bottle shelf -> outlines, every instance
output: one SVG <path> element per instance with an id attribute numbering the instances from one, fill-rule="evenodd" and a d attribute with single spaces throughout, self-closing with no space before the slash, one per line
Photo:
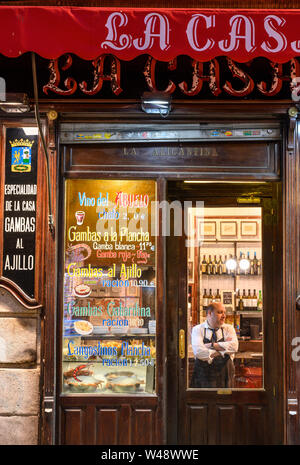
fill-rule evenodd
<path id="1" fill-rule="evenodd" d="M 261 278 L 262 276 L 262 274 L 250 275 L 252 274 L 247 275 L 243 274 L 234 274 L 236 275 L 228 274 L 213 274 L 201 273 L 200 276 L 217 277 L 222 278 L 232 278 L 241 277 L 250 278 L 254 277 L 257 278 Z"/>
<path id="2" fill-rule="evenodd" d="M 248 310 L 244 311 L 243 310 L 241 311 L 236 311 L 236 314 L 239 315 L 250 317 L 262 317 L 262 310 L 258 310 L 246 311 Z"/>

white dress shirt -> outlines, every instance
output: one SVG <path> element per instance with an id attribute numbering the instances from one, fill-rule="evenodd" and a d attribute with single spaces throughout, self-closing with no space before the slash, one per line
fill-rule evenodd
<path id="1" fill-rule="evenodd" d="M 212 363 L 213 359 L 212 355 L 217 352 L 215 349 L 209 347 L 212 345 L 208 343 L 206 344 L 203 343 L 204 335 L 205 333 L 207 339 L 211 340 L 213 332 L 206 319 L 205 322 L 195 326 L 192 330 L 191 339 L 192 347 L 195 357 L 201 360 L 206 361 L 210 364 Z M 218 352 L 224 357 L 225 354 L 229 354 L 232 360 L 234 359 L 234 355 L 238 350 L 238 341 L 235 330 L 233 326 L 229 324 L 223 324 L 216 332 L 217 342 L 224 350 Z M 224 333 L 224 342 L 219 342 L 220 339 L 222 339 Z"/>

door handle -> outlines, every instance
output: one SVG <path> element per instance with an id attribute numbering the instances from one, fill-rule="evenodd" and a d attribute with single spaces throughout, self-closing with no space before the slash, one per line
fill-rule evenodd
<path id="1" fill-rule="evenodd" d="M 300 295 L 298 295 L 296 299 L 296 309 L 299 310 L 300 310 Z"/>
<path id="2" fill-rule="evenodd" d="M 185 357 L 185 331 L 182 329 L 180 329 L 179 332 L 179 357 L 182 359 L 186 358 Z"/>

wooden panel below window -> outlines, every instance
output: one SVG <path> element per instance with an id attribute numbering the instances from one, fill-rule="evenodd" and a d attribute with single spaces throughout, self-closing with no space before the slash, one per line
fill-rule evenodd
<path id="1" fill-rule="evenodd" d="M 190 442 L 191 445 L 204 445 L 208 444 L 208 405 L 187 405 L 188 412 L 187 413 L 188 423 Z"/>
<path id="2" fill-rule="evenodd" d="M 63 398 L 63 405 L 61 408 L 61 444 L 70 445 L 148 445 L 160 443 L 157 433 L 157 423 L 158 419 L 157 408 L 155 399 L 151 399 L 148 405 L 140 401 L 137 406 L 132 400 L 125 404 L 116 404 L 111 401 L 106 401 L 108 405 L 99 405 L 100 401 L 96 399 L 72 398 Z M 74 403 L 74 407 L 70 406 Z"/>
<path id="3" fill-rule="evenodd" d="M 135 409 L 133 413 L 132 443 L 138 445 L 150 445 L 155 443 L 155 422 L 153 421 L 155 416 L 153 410 L 147 409 Z"/>
<path id="4" fill-rule="evenodd" d="M 61 410 L 61 417 L 62 445 L 83 445 L 83 438 L 82 429 L 84 425 L 85 421 L 84 408 L 67 408 Z"/>
<path id="5" fill-rule="evenodd" d="M 117 445 L 119 441 L 119 432 L 120 410 L 117 408 L 96 408 L 96 443 L 103 445 Z"/>
<path id="6" fill-rule="evenodd" d="M 217 413 L 217 444 L 228 445 L 232 445 L 236 443 L 235 439 L 236 423 L 236 406 L 232 405 L 216 405 Z"/>
<path id="7" fill-rule="evenodd" d="M 220 445 L 234 445 L 241 444 L 246 445 L 269 444 L 269 435 L 266 429 L 266 405 L 260 405 L 221 404 L 220 404 L 208 402 L 198 405 L 187 405 L 187 423 L 186 440 L 185 444 L 196 445 L 207 445 L 211 444 Z"/>
<path id="8" fill-rule="evenodd" d="M 246 408 L 246 437 L 245 435 L 247 445 L 255 445 L 266 444 L 268 443 L 265 432 L 266 422 L 266 412 L 264 406 L 256 405 L 247 405 Z"/>

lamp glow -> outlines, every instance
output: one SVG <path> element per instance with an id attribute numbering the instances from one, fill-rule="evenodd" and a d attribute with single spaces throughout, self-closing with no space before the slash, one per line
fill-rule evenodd
<path id="1" fill-rule="evenodd" d="M 240 269 L 244 271 L 248 270 L 250 268 L 250 264 L 249 260 L 245 259 L 241 259 L 243 260 L 240 260 L 239 265 Z"/>
<path id="2" fill-rule="evenodd" d="M 231 258 L 227 260 L 225 264 L 226 264 L 226 268 L 231 271 L 234 271 L 235 270 L 237 266 L 237 261 L 232 258 Z"/>

